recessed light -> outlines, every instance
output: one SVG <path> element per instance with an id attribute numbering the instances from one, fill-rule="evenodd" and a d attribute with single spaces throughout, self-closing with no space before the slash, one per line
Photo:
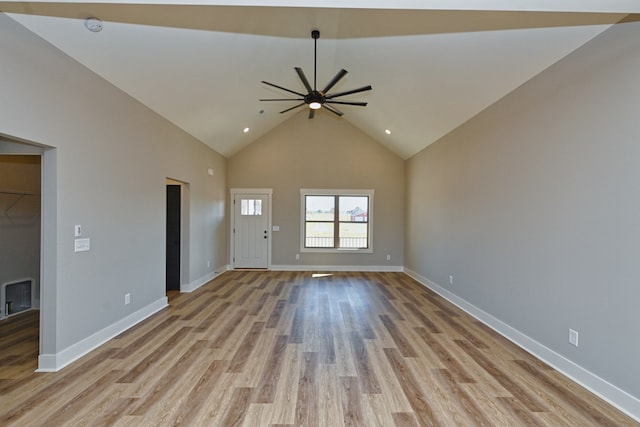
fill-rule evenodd
<path id="1" fill-rule="evenodd" d="M 245 133 L 248 133 L 250 129 L 248 128 L 250 127 L 247 127 L 243 129 L 244 134 Z"/>
<path id="2" fill-rule="evenodd" d="M 388 135 L 392 134 L 391 133 L 391 131 L 389 129 L 385 129 L 385 133 Z"/>

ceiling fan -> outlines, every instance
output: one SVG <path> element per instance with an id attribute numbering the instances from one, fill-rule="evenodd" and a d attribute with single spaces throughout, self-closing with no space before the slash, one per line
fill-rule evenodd
<path id="1" fill-rule="evenodd" d="M 305 94 L 279 86 L 275 84 L 264 81 L 261 83 L 280 89 L 298 96 L 298 98 L 274 99 L 260 99 L 260 101 L 301 101 L 303 102 L 279 112 L 284 113 L 295 109 L 306 104 L 309 106 L 309 120 L 314 117 L 315 111 L 323 107 L 329 111 L 339 116 L 344 114 L 331 104 L 335 104 L 361 106 L 366 106 L 367 102 L 340 101 L 334 99 L 336 98 L 373 89 L 371 85 L 364 86 L 356 89 L 330 94 L 327 92 L 347 74 L 346 69 L 341 69 L 323 89 L 319 91 L 316 88 L 317 53 L 317 40 L 320 36 L 319 30 L 312 30 L 311 35 L 314 40 L 314 84 L 312 88 L 303 71 L 299 66 L 294 68 L 308 93 Z"/>

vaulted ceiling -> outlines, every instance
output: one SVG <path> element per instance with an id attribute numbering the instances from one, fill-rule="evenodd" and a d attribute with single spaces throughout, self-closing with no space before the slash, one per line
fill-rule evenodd
<path id="1" fill-rule="evenodd" d="M 132 1 L 85 2 L 70 0 L 63 2 L 0 1 L 1 11 L 142 103 L 225 156 L 231 156 L 285 120 L 308 120 L 306 106 L 282 114 L 278 112 L 296 104 L 291 102 L 260 102 L 260 98 L 287 98 L 291 95 L 260 82 L 264 80 L 299 92 L 306 92 L 293 67 L 302 67 L 310 81 L 313 77 L 313 43 L 310 30 L 319 28 L 317 80 L 321 88 L 342 68 L 350 72 L 332 89 L 337 92 L 371 84 L 374 90 L 347 96 L 343 100 L 368 102 L 366 107 L 338 106 L 345 114 L 340 118 L 325 110 L 317 113 L 348 121 L 405 159 L 432 143 L 631 13 L 640 11 L 637 0 L 557 0 L 552 2 L 536 0 L 421 0 L 372 1 L 352 0 L 318 2 L 285 0 L 259 1 Z M 87 17 L 98 17 L 104 24 L 101 32 L 89 32 L 84 24 Z"/>

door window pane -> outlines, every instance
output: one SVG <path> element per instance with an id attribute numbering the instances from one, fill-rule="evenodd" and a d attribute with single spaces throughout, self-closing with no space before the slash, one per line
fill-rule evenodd
<path id="1" fill-rule="evenodd" d="M 241 215 L 245 216 L 249 215 L 254 216 L 258 216 L 262 215 L 262 199 L 241 199 Z"/>

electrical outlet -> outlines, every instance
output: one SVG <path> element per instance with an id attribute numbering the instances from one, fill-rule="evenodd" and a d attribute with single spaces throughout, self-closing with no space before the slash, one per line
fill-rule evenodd
<path id="1" fill-rule="evenodd" d="M 210 268 L 210 264 L 211 262 L 209 259 L 207 262 L 207 268 Z"/>
<path id="2" fill-rule="evenodd" d="M 576 331 L 572 329 L 569 329 L 569 343 L 577 347 L 578 347 L 578 343 L 579 333 Z"/>
<path id="3" fill-rule="evenodd" d="M 125 305 L 129 305 L 130 303 L 130 293 L 126 293 L 124 297 L 124 303 Z"/>
<path id="4" fill-rule="evenodd" d="M 300 254 L 296 254 L 295 257 L 296 260 L 300 260 Z"/>
<path id="5" fill-rule="evenodd" d="M 453 283 L 453 275 L 449 275 L 449 284 L 452 285 Z"/>
<path id="6" fill-rule="evenodd" d="M 389 254 L 386 255 L 386 260 L 389 261 L 391 261 L 391 255 Z"/>

